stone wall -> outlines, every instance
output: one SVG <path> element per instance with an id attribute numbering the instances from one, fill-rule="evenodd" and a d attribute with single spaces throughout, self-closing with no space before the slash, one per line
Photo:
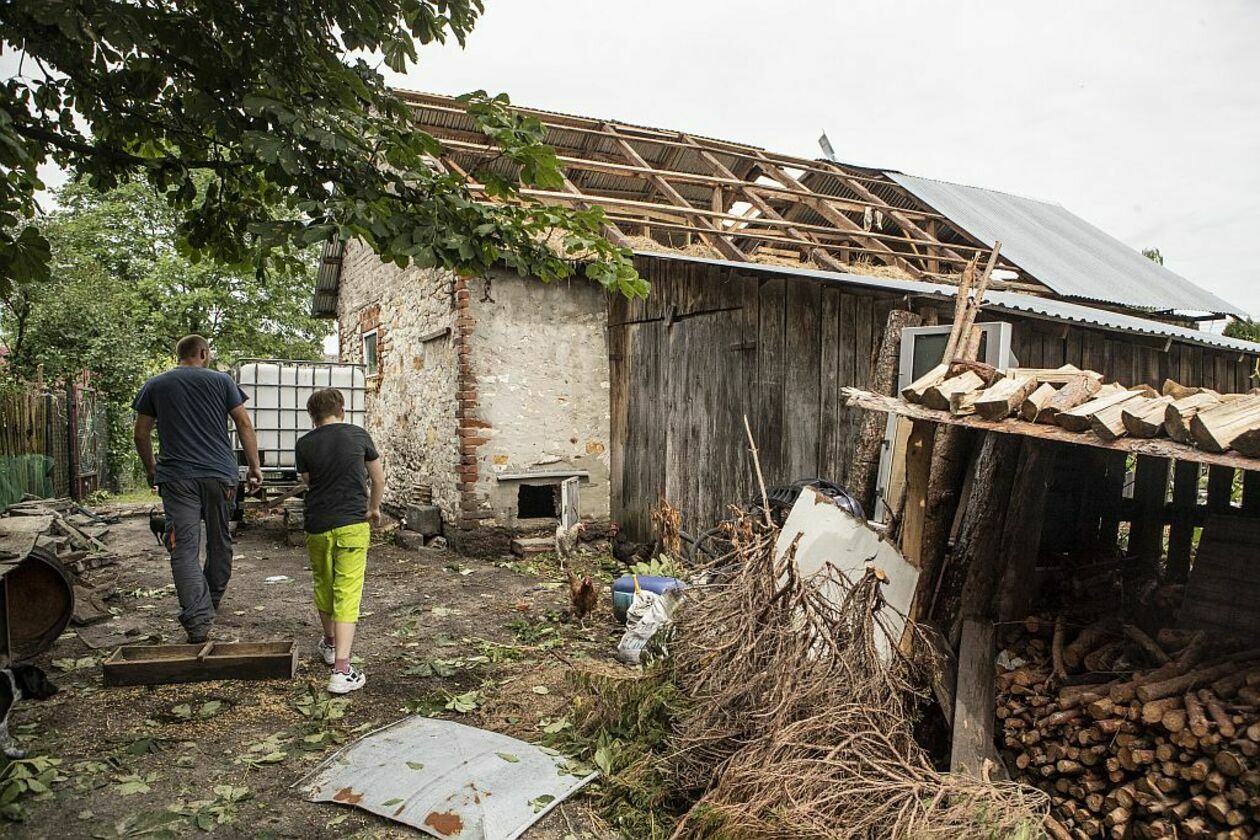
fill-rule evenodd
<path id="1" fill-rule="evenodd" d="M 368 427 L 382 453 L 387 474 L 386 504 L 399 509 L 423 501 L 429 492 L 442 512 L 445 532 L 457 548 L 475 554 L 507 552 L 511 534 L 523 525 L 517 511 L 519 486 L 556 487 L 566 474 L 583 472 L 580 506 L 584 518 L 602 520 L 609 516 L 610 387 L 606 337 L 606 295 L 585 280 L 547 285 L 500 270 L 468 281 L 444 271 L 398 268 L 382 263 L 359 243 L 351 243 L 345 252 L 338 305 L 342 360 L 362 363 L 364 333 L 376 329 L 379 375 L 368 379 Z"/>
<path id="2" fill-rule="evenodd" d="M 371 250 L 354 241 L 345 250 L 338 302 L 340 353 L 342 361 L 364 363 L 362 335 L 376 328 L 379 374 L 367 380 L 367 428 L 381 452 L 386 473 L 386 505 L 400 511 L 431 496 L 447 523 L 457 520 L 460 506 L 455 467 L 460 458 L 456 422 L 458 366 L 454 332 L 456 315 L 455 302 L 457 280 L 452 272 L 411 267 L 404 270 L 380 261 Z"/>
<path id="3" fill-rule="evenodd" d="M 605 292 L 585 280 L 547 284 L 501 271 L 468 282 L 472 324 L 468 339 L 475 389 L 474 397 L 479 425 L 473 446 L 464 446 L 464 467 L 474 466 L 476 509 L 482 525 L 518 528 L 517 504 L 520 484 L 558 485 L 564 472 L 588 472 L 582 482 L 580 505 L 583 518 L 602 520 L 609 516 L 610 384 L 606 335 L 607 307 Z M 539 476 L 525 479 L 502 477 L 525 473 Z"/>

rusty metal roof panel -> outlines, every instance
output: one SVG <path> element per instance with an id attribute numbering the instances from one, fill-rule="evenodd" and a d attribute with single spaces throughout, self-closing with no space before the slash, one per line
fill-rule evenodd
<path id="1" fill-rule="evenodd" d="M 295 785 L 312 801 L 349 804 L 446 840 L 514 840 L 567 797 L 595 778 L 595 774 L 578 777 L 569 773 L 567 759 L 557 753 L 507 736 L 449 721 L 415 715 L 380 729 L 340 750 Z"/>
<path id="2" fill-rule="evenodd" d="M 891 172 L 885 174 L 985 245 L 1002 241 L 1002 255 L 1040 282 L 1063 297 L 1109 303 L 1159 312 L 1184 311 L 1245 316 L 1241 309 L 1158 264 L 1059 205 L 1006 193 Z"/>

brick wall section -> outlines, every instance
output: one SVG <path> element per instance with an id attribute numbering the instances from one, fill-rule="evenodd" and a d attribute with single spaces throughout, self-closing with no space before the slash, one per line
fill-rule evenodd
<path id="1" fill-rule="evenodd" d="M 479 492 L 478 449 L 490 440 L 486 435 L 488 424 L 480 418 L 477 377 L 472 345 L 472 339 L 475 323 L 467 280 L 459 277 L 455 283 L 455 299 L 454 344 L 457 360 L 456 395 L 456 408 L 455 412 L 459 455 L 458 469 L 459 509 L 457 524 L 461 530 L 478 527 L 491 515 L 483 494 Z"/>

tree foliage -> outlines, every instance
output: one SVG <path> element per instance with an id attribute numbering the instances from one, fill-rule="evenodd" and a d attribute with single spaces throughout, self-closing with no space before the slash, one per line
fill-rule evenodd
<path id="1" fill-rule="evenodd" d="M 1255 342 L 1260 343 L 1260 322 L 1246 317 L 1246 319 L 1232 319 L 1223 330 L 1225 336 Z"/>
<path id="2" fill-rule="evenodd" d="M 602 238 L 603 211 L 548 207 L 520 196 L 520 184 L 556 189 L 563 185 L 562 171 L 538 121 L 511 111 L 506 97 L 476 92 L 461 99 L 483 133 L 514 166 L 517 178 L 483 176 L 491 202 L 475 201 L 462 180 L 432 165 L 442 147 L 418 126 L 410 107 L 389 89 L 371 61 L 376 55 L 397 72 L 418 61 L 417 46 L 454 39 L 462 45 L 483 9 L 479 0 L 149 0 L 10 0 L 0 4 L 0 41 L 19 56 L 20 72 L 0 85 L 0 295 L 16 279 L 47 279 L 51 248 L 33 221 L 39 164 L 52 161 L 104 192 L 136 178 L 150 184 L 178 214 L 177 245 L 193 262 L 205 255 L 227 265 L 262 264 L 332 237 L 361 238 L 387 261 L 479 271 L 501 262 L 545 281 L 571 276 L 574 256 L 582 255 L 587 277 L 629 297 L 646 295 L 648 285 L 634 272 L 629 253 Z"/>
<path id="3" fill-rule="evenodd" d="M 211 261 L 193 262 L 178 249 L 180 214 L 144 184 L 129 183 L 103 193 L 73 181 L 57 193 L 58 210 L 40 220 L 41 234 L 50 245 L 50 279 L 16 282 L 0 311 L 0 332 L 8 349 L 5 370 L 14 376 L 32 380 L 42 371 L 45 380 L 72 379 L 86 369 L 105 401 L 111 429 L 110 452 L 115 469 L 132 458 L 128 426 L 130 402 L 144 378 L 171 365 L 175 341 L 193 331 L 208 337 L 221 364 L 243 356 L 318 358 L 329 324 L 309 316 L 310 293 L 317 257 L 312 248 L 272 265 L 264 276 L 252 270 L 233 270 Z"/>
<path id="4" fill-rule="evenodd" d="M 1159 248 L 1154 247 L 1143 249 L 1141 252 L 1144 257 L 1159 265 L 1164 265 L 1164 258 Z"/>

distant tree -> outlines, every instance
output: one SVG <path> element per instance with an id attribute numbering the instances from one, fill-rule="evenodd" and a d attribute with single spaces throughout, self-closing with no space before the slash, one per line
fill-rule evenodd
<path id="1" fill-rule="evenodd" d="M 0 307 L 0 332 L 8 348 L 5 370 L 10 376 L 31 379 L 41 367 L 46 379 L 72 378 L 86 368 L 104 399 L 110 428 L 110 458 L 115 474 L 127 473 L 132 459 L 129 431 L 130 401 L 145 377 L 170 365 L 175 341 L 187 333 L 198 332 L 209 338 L 222 364 L 244 355 L 318 359 L 329 324 L 309 316 L 309 302 L 317 256 L 311 248 L 273 264 L 264 281 L 253 269 L 233 270 L 207 260 L 195 261 L 181 253 L 178 229 L 181 215 L 144 183 L 129 183 L 101 194 L 84 184 L 71 182 L 57 193 L 58 210 L 40 221 L 41 233 L 50 244 L 50 279 L 18 282 Z"/>
<path id="2" fill-rule="evenodd" d="M 1148 248 L 1141 251 L 1141 252 L 1145 257 L 1159 265 L 1164 265 L 1164 259 L 1159 248 Z"/>
<path id="3" fill-rule="evenodd" d="M 1243 319 L 1233 319 L 1226 326 L 1223 332 L 1226 336 L 1260 343 L 1260 322 L 1249 318 Z"/>
<path id="4" fill-rule="evenodd" d="M 572 276 L 577 253 L 587 258 L 585 276 L 630 297 L 647 295 L 647 284 L 635 273 L 629 253 L 604 239 L 602 210 L 550 207 L 520 195 L 521 184 L 562 191 L 563 172 L 538 120 L 512 112 L 506 97 L 476 92 L 463 101 L 485 141 L 499 147 L 508 166 L 477 175 L 492 202 L 476 200 L 462 180 L 431 165 L 442 147 L 419 126 L 412 109 L 387 87 L 373 56 L 400 73 L 417 61 L 417 46 L 453 38 L 462 45 L 482 12 L 482 0 L 113 0 L 8 0 L 0 4 L 0 46 L 17 57 L 18 72 L 0 85 L 0 298 L 15 280 L 49 279 L 50 244 L 34 220 L 40 164 L 55 163 L 102 192 L 136 179 L 149 183 L 176 212 L 178 243 L 183 253 L 206 255 L 225 265 L 259 265 L 336 236 L 361 239 L 389 262 L 479 271 L 501 262 L 544 281 Z"/>

